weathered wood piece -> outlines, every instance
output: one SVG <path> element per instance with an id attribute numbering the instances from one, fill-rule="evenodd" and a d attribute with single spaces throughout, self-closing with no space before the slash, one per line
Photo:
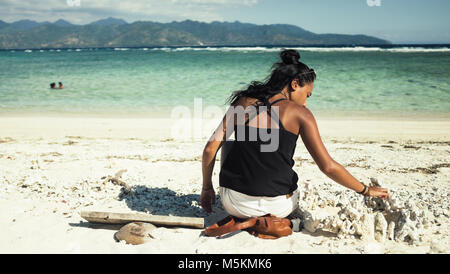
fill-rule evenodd
<path id="1" fill-rule="evenodd" d="M 127 224 L 133 222 L 147 222 L 151 223 L 155 225 L 170 226 L 179 226 L 199 228 L 204 228 L 204 219 L 202 218 L 186 217 L 170 216 L 152 215 L 144 213 L 119 213 L 109 212 L 87 211 L 82 211 L 80 214 L 82 218 L 90 222 L 96 223 L 113 224 Z"/>

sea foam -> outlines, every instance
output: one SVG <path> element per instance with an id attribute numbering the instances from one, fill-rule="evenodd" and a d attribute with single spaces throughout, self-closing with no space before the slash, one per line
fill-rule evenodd
<path id="1" fill-rule="evenodd" d="M 433 48 L 415 47 L 384 48 L 378 47 L 365 47 L 360 46 L 356 47 L 284 47 L 294 49 L 300 51 L 323 52 L 402 52 L 406 53 L 415 52 L 449 52 L 450 48 L 446 47 Z M 171 48 L 165 47 L 163 48 L 154 48 L 151 50 L 156 51 L 176 52 L 185 51 L 207 51 L 230 52 L 279 52 L 285 48 L 279 47 L 185 47 Z"/>

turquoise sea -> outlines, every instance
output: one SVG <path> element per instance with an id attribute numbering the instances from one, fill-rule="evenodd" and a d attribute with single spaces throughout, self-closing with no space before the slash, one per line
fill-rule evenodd
<path id="1" fill-rule="evenodd" d="M 0 115 L 21 114 L 109 114 L 122 115 L 166 113 L 176 106 L 184 105 L 193 108 L 195 98 L 202 98 L 204 105 L 216 105 L 225 109 L 225 101 L 232 91 L 243 88 L 254 80 L 262 80 L 269 75 L 271 65 L 278 60 L 279 48 L 254 47 L 246 48 L 223 47 L 219 48 L 125 48 L 103 49 L 19 50 L 0 51 Z M 308 106 L 314 113 L 358 115 L 365 114 L 387 115 L 391 113 L 403 115 L 450 115 L 450 46 L 433 47 L 418 46 L 383 48 L 376 47 L 296 48 L 301 53 L 301 60 L 315 70 L 318 76 L 313 94 L 308 100 Z M 49 88 L 49 83 L 62 81 L 66 89 L 54 90 Z"/>

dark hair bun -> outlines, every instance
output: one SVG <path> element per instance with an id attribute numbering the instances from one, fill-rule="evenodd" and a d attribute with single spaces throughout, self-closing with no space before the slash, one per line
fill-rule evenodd
<path id="1" fill-rule="evenodd" d="M 288 65 L 293 64 L 297 64 L 299 63 L 300 55 L 296 50 L 292 50 L 285 50 L 280 53 L 280 56 L 284 64 Z"/>

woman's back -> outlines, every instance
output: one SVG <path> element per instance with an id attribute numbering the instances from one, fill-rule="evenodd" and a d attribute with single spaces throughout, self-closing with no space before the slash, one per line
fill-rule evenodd
<path id="1" fill-rule="evenodd" d="M 292 158 L 295 150 L 298 135 L 285 129 L 282 120 L 287 121 L 286 103 L 282 107 L 278 107 L 281 102 L 287 103 L 287 98 L 272 98 L 263 102 L 259 102 L 250 97 L 239 101 L 244 109 L 249 110 L 248 115 L 244 120 L 240 121 L 235 120 L 234 130 L 235 136 L 235 140 L 225 160 L 222 165 L 219 177 L 219 185 L 252 196 L 260 196 L 273 197 L 292 193 L 297 187 L 298 175 L 291 169 L 295 162 Z"/>
<path id="2" fill-rule="evenodd" d="M 262 112 L 256 117 L 255 116 L 256 113 L 249 113 L 251 118 L 247 122 L 248 126 L 258 128 L 277 128 L 279 127 L 276 120 L 278 116 L 278 118 L 281 124 L 283 129 L 295 135 L 299 135 L 299 124 L 292 110 L 296 108 L 291 105 L 296 104 L 278 94 L 269 99 L 265 102 L 262 102 L 255 98 L 247 97 L 241 97 L 235 106 L 241 106 L 245 109 L 249 108 L 248 107 L 261 105 L 266 106 L 269 104 L 276 107 L 277 111 L 277 116 L 272 117 L 264 111 Z M 272 124 L 270 127 L 269 125 L 272 120 Z"/>

